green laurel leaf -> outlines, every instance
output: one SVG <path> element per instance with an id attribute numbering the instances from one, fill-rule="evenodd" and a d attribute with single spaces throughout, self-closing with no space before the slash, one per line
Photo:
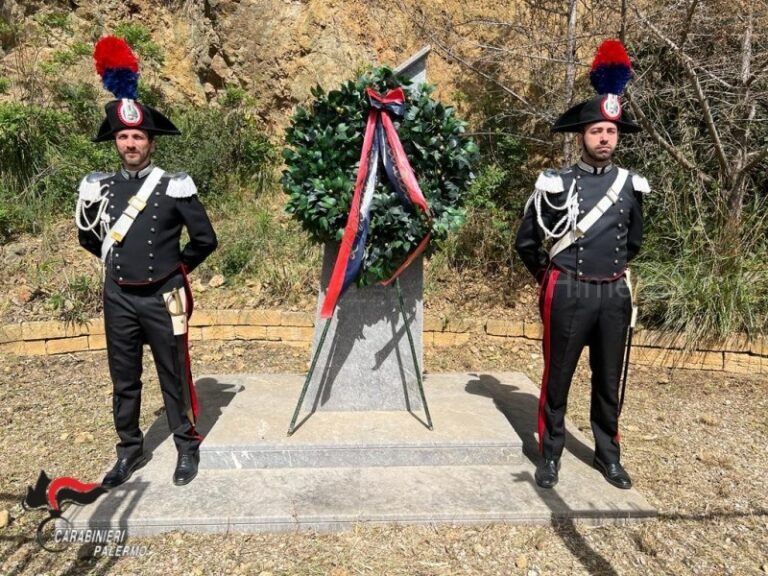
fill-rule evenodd
<path id="1" fill-rule="evenodd" d="M 286 134 L 286 147 L 282 154 L 286 164 L 282 177 L 283 190 L 288 197 L 286 211 L 298 220 L 314 241 L 322 243 L 339 241 L 345 227 L 353 194 L 369 107 L 365 89 L 370 86 L 380 94 L 401 85 L 407 93 L 405 116 L 395 121 L 401 141 L 432 214 L 431 221 L 416 207 L 405 207 L 389 186 L 385 171 L 381 169 L 371 208 L 371 220 L 362 271 L 358 281 L 359 286 L 369 285 L 389 278 L 423 237 L 431 231 L 433 237 L 425 254 L 433 253 L 449 233 L 462 225 L 465 217 L 462 194 L 473 178 L 471 168 L 477 156 L 477 146 L 464 132 L 466 124 L 455 116 L 454 110 L 432 99 L 433 86 L 425 84 L 409 92 L 409 82 L 384 66 L 365 73 L 356 80 L 345 83 L 338 89 L 326 93 L 319 85 L 311 91 L 314 99 L 308 107 L 297 108 Z"/>

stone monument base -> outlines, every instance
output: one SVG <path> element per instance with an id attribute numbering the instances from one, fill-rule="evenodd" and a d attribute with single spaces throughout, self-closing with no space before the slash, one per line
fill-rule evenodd
<path id="1" fill-rule="evenodd" d="M 188 486 L 175 487 L 171 480 L 177 454 L 163 417 L 153 424 L 144 442 L 153 459 L 127 482 L 87 507 L 72 507 L 65 513 L 74 528 L 122 528 L 131 536 L 148 535 L 178 529 L 200 532 L 243 532 L 296 530 L 335 530 L 349 528 L 358 523 L 377 524 L 491 523 L 497 522 L 549 524 L 555 519 L 568 519 L 596 524 L 635 521 L 654 517 L 656 512 L 636 490 L 623 491 L 608 485 L 590 465 L 592 454 L 588 443 L 571 425 L 558 486 L 552 490 L 540 490 L 534 482 L 538 389 L 523 374 L 430 374 L 424 379 L 436 430 L 426 430 L 417 412 L 319 412 L 301 422 L 291 437 L 285 436 L 289 420 L 303 380 L 303 375 L 267 374 L 205 377 L 197 382 L 203 410 L 199 428 L 205 434 L 198 477 Z"/>

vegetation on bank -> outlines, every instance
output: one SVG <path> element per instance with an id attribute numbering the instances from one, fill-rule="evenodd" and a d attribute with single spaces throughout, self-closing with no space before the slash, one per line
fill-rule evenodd
<path id="1" fill-rule="evenodd" d="M 670 160 L 670 152 L 646 136 L 633 136 L 620 145 L 619 162 L 636 169 L 649 179 L 654 191 L 645 201 L 647 232 L 644 249 L 635 266 L 640 279 L 641 321 L 647 325 L 702 336 L 721 336 L 734 332 L 765 333 L 768 323 L 768 242 L 765 164 L 760 158 L 735 181 L 707 136 L 712 132 L 701 120 L 699 101 L 678 86 L 686 62 L 658 48 L 652 37 L 634 38 L 629 51 L 637 55 L 636 69 L 655 83 L 635 98 L 653 122 L 664 127 L 675 146 L 695 161 L 695 171 Z M 207 107 L 168 103 L 157 86 L 149 82 L 140 84 L 140 99 L 167 112 L 181 128 L 183 137 L 161 139 L 155 160 L 166 169 L 190 172 L 216 222 L 222 246 L 200 271 L 206 279 L 220 272 L 230 284 L 255 282 L 282 301 L 314 293 L 321 252 L 283 210 L 289 197 L 282 195 L 278 180 L 282 142 L 266 137 L 267 129 L 252 114 L 250 96 L 240 88 L 229 88 Z M 116 157 L 110 145 L 89 142 L 102 118 L 103 90 L 69 72 L 90 58 L 90 45 L 76 41 L 56 51 L 23 78 L 0 77 L 0 93 L 22 96 L 0 99 L 0 241 L 4 243 L 24 233 L 37 234 L 54 221 L 72 214 L 78 182 L 88 171 L 115 169 Z M 467 80 L 452 98 L 459 108 L 472 111 L 474 137 L 481 149 L 473 183 L 464 191 L 465 225 L 450 233 L 430 262 L 430 276 L 444 279 L 470 276 L 497 287 L 499 304 L 513 302 L 515 290 L 530 279 L 514 255 L 513 242 L 519 219 L 537 173 L 544 164 L 557 165 L 560 143 L 546 135 L 549 116 L 526 117 L 513 113 L 520 104 L 497 91 L 501 76 L 493 80 Z M 98 302 L 96 279 L 74 276 L 50 303 L 65 319 L 77 320 Z M 731 120 L 739 107 L 725 94 L 710 103 L 721 122 L 720 141 L 764 143 L 768 138 L 768 127 L 754 123 L 745 136 Z M 120 33 L 134 41 L 146 67 L 160 66 L 164 55 L 147 30 L 134 24 L 123 26 Z M 755 100 L 764 100 L 764 80 L 759 78 L 750 84 Z M 551 90 L 539 92 L 540 105 L 553 107 Z M 39 25 L 65 27 L 66 20 L 48 19 Z M 429 281 L 426 288 L 439 298 L 440 287 Z M 553 77 L 552 71 L 541 68 L 536 78 Z M 6 40 L 13 37 L 6 27 L 0 29 Z M 736 28 L 725 27 L 721 32 L 737 34 Z M 694 56 L 707 58 L 705 46 Z M 660 63 L 669 74 L 658 73 Z"/>

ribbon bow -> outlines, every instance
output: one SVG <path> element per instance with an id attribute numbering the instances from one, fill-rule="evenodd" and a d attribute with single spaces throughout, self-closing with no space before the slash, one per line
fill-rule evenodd
<path id="1" fill-rule="evenodd" d="M 352 202 L 340 247 L 320 314 L 322 318 L 331 318 L 339 297 L 359 274 L 362 264 L 370 219 L 370 208 L 378 177 L 379 158 L 383 164 L 390 185 L 404 204 L 409 207 L 415 205 L 430 218 L 430 209 L 417 181 L 401 143 L 391 116 L 403 116 L 405 108 L 405 96 L 403 90 L 399 87 L 381 95 L 369 87 L 367 91 L 370 106 Z M 431 235 L 429 231 L 390 278 L 381 283 L 386 286 L 396 279 L 426 247 Z"/>

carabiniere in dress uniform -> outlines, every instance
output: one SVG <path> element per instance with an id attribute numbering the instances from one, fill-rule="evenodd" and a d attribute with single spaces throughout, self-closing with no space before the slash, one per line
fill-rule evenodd
<path id="1" fill-rule="evenodd" d="M 631 74 L 630 60 L 619 40 L 608 40 L 600 46 L 592 66 L 591 80 L 600 95 L 574 106 L 559 117 L 552 129 L 556 132 L 575 132 L 581 147 L 581 158 L 576 164 L 561 170 L 548 170 L 539 175 L 516 238 L 516 249 L 525 265 L 540 285 L 540 309 L 543 325 L 544 369 L 539 403 L 538 426 L 539 447 L 542 457 L 535 474 L 536 483 L 543 488 L 551 488 L 558 482 L 561 456 L 565 445 L 565 417 L 568 393 L 582 350 L 588 345 L 592 387 L 590 420 L 595 444 L 593 466 L 615 487 L 627 489 L 632 485 L 631 478 L 621 464 L 619 417 L 623 398 L 622 369 L 626 378 L 625 354 L 630 324 L 634 317 L 628 264 L 640 251 L 643 235 L 642 196 L 650 190 L 646 178 L 612 164 L 611 158 L 620 135 L 639 131 L 630 114 L 622 108 L 619 96 Z"/>
<path id="2" fill-rule="evenodd" d="M 170 120 L 156 110 L 135 100 L 139 65 L 130 49 L 121 38 L 104 37 L 95 45 L 94 60 L 105 85 L 118 98 L 105 105 L 106 115 L 94 142 L 113 141 L 123 164 L 116 173 L 90 173 L 80 183 L 76 214 L 80 244 L 104 262 L 103 306 L 109 368 L 113 386 L 113 415 L 118 437 L 116 463 L 103 479 L 103 486 L 112 488 L 125 482 L 146 460 L 139 421 L 141 400 L 143 343 L 149 345 L 156 365 L 168 423 L 179 455 L 172 481 L 179 486 L 189 483 L 197 475 L 201 437 L 196 428 L 199 408 L 190 369 L 186 324 L 192 311 L 192 300 L 187 275 L 216 249 L 217 238 L 191 177 L 183 173 L 168 174 L 151 162 L 156 135 L 178 135 L 179 131 Z M 183 228 L 188 232 L 189 240 L 182 248 L 180 242 Z"/>

